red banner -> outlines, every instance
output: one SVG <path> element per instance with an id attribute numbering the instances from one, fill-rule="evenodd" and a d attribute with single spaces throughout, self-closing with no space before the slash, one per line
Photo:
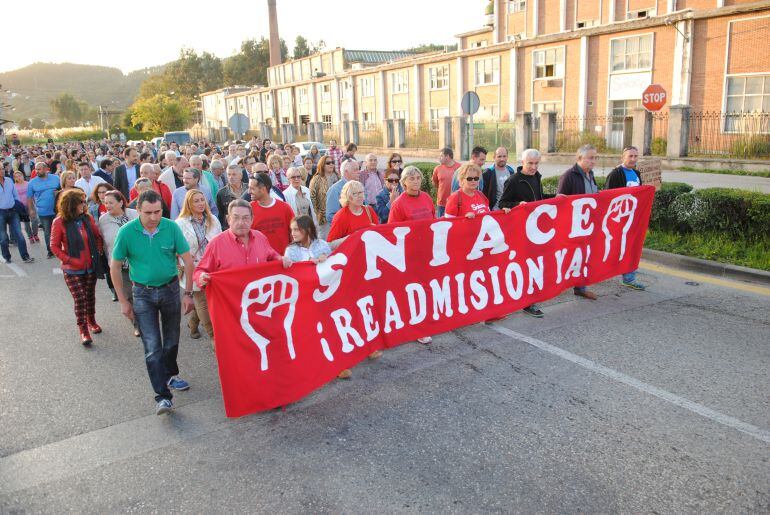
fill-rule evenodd
<path id="1" fill-rule="evenodd" d="M 379 226 L 353 234 L 322 264 L 296 263 L 287 270 L 278 262 L 214 273 L 206 292 L 215 334 L 218 363 L 226 413 L 231 418 L 292 403 L 335 378 L 342 369 L 352 368 L 374 351 L 504 315 L 558 295 L 566 288 L 596 283 L 638 268 L 655 189 L 649 186 L 604 191 L 594 195 L 563 197 L 519 206 L 508 214 L 500 212 L 473 219 L 441 219 Z"/>

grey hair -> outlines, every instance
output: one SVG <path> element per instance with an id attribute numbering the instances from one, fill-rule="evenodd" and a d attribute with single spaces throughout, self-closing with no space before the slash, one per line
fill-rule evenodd
<path id="1" fill-rule="evenodd" d="M 361 169 L 360 168 L 357 161 L 353 160 L 354 159 L 350 159 L 345 161 L 344 161 L 341 166 L 341 170 L 343 174 L 350 168 L 353 167 L 357 170 Z"/>
<path id="2" fill-rule="evenodd" d="M 346 182 L 342 189 L 340 196 L 340 203 L 342 207 L 346 207 L 348 205 L 350 198 L 354 192 L 350 190 L 364 191 L 363 184 L 358 181 L 352 181 Z"/>
<path id="3" fill-rule="evenodd" d="M 590 144 L 585 144 L 578 148 L 576 156 L 578 158 L 586 157 L 584 156 L 590 151 L 597 151 L 596 147 Z"/>
<path id="4" fill-rule="evenodd" d="M 536 159 L 540 159 L 541 155 L 539 151 L 533 148 L 529 148 L 529 149 L 524 150 L 521 155 L 521 159 L 523 163 L 524 162 L 531 158 Z"/>
<path id="5" fill-rule="evenodd" d="M 402 171 L 400 179 L 401 186 L 406 190 L 406 186 L 405 182 L 408 177 L 415 176 L 419 176 L 422 180 L 422 172 L 416 167 L 411 165 L 408 166 Z"/>
<path id="6" fill-rule="evenodd" d="M 147 178 L 143 177 L 136 179 L 135 183 L 134 187 L 135 187 L 137 191 L 147 189 L 151 189 L 152 185 L 151 181 Z"/>
<path id="7" fill-rule="evenodd" d="M 169 159 L 170 160 L 175 160 L 177 156 L 176 152 L 172 150 L 169 150 L 165 152 L 164 156 L 168 162 Z"/>
<path id="8" fill-rule="evenodd" d="M 211 169 L 215 169 L 224 168 L 224 164 L 219 160 L 217 159 L 215 159 L 211 162 L 210 167 Z"/>
<path id="9" fill-rule="evenodd" d="M 251 205 L 245 200 L 241 198 L 238 198 L 231 201 L 228 205 L 227 210 L 227 214 L 230 215 L 235 208 L 242 207 L 247 208 L 251 213 Z"/>

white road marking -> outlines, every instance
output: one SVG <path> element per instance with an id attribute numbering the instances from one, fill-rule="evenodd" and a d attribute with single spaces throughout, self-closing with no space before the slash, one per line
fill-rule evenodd
<path id="1" fill-rule="evenodd" d="M 690 411 L 696 414 L 728 427 L 735 429 L 764 442 L 770 443 L 770 431 L 762 429 L 689 400 L 604 366 L 560 348 L 537 339 L 511 330 L 496 324 L 491 324 L 487 326 L 499 333 L 524 342 L 532 346 L 578 365 L 588 370 L 632 387 L 643 392 Z"/>
<path id="2" fill-rule="evenodd" d="M 28 273 L 24 270 L 18 265 L 14 263 L 4 263 L 7 267 L 11 269 L 18 277 L 28 277 Z"/>
<path id="3" fill-rule="evenodd" d="M 63 275 L 63 273 L 62 269 L 57 267 L 52 269 L 52 274 L 55 275 Z"/>

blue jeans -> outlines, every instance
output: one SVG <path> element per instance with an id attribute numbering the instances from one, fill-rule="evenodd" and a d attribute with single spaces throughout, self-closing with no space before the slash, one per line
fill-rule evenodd
<path id="1" fill-rule="evenodd" d="M 628 273 L 622 274 L 622 281 L 626 283 L 631 283 L 635 282 L 636 278 L 637 271 L 635 270 L 633 271 Z"/>
<path id="2" fill-rule="evenodd" d="M 145 353 L 145 361 L 153 389 L 156 394 L 155 398 L 156 402 L 165 399 L 172 400 L 172 395 L 167 385 L 168 378 L 179 374 L 177 362 L 178 347 L 180 332 L 181 308 L 178 281 L 174 280 L 168 285 L 158 288 L 152 288 L 141 286 L 135 284 L 132 289 L 135 320 L 140 331 Z"/>
<path id="3" fill-rule="evenodd" d="M 22 259 L 29 258 L 25 239 L 21 231 L 20 218 L 18 212 L 12 208 L 10 209 L 0 209 L 0 250 L 5 260 L 11 260 L 11 256 L 9 248 L 9 238 L 6 226 L 10 227 L 11 238 L 17 242 L 18 248 Z"/>
<path id="4" fill-rule="evenodd" d="M 39 219 L 44 231 L 44 239 L 46 246 L 48 252 L 51 252 L 50 243 L 51 233 L 51 229 L 53 221 L 55 217 L 54 215 L 39 215 Z"/>
<path id="5" fill-rule="evenodd" d="M 445 206 L 437 206 L 436 211 L 438 219 L 439 218 L 443 217 L 445 213 Z"/>

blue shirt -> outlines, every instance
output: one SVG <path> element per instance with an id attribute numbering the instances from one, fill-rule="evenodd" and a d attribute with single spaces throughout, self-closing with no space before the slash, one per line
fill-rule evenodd
<path id="1" fill-rule="evenodd" d="M 342 189 L 347 181 L 344 177 L 331 186 L 327 191 L 326 202 L 326 210 L 325 214 L 327 222 L 331 223 L 335 214 L 341 209 L 340 196 Z"/>
<path id="2" fill-rule="evenodd" d="M 171 220 L 176 220 L 183 207 L 185 197 L 188 191 L 185 186 L 182 186 L 173 191 L 172 198 L 172 204 L 170 207 L 170 214 Z M 207 187 L 195 188 L 202 192 L 208 203 L 213 216 L 218 216 L 218 210 L 214 201 Z"/>
<path id="3" fill-rule="evenodd" d="M 36 177 L 29 182 L 27 193 L 28 199 L 33 199 L 39 216 L 55 216 L 55 192 L 60 186 L 60 180 L 58 176 L 49 173 L 45 178 Z"/>
<path id="4" fill-rule="evenodd" d="M 640 181 L 638 176 L 635 170 L 631 169 L 621 166 L 622 169 L 625 175 L 626 181 L 626 187 L 638 186 L 640 185 Z"/>
<path id="5" fill-rule="evenodd" d="M 0 186 L 0 209 L 13 209 L 17 200 L 20 200 L 13 182 L 9 177 L 5 177 L 3 182 Z M 3 226 L 2 230 L 6 230 Z"/>
<path id="6" fill-rule="evenodd" d="M 134 165 L 130 167 L 126 165 L 126 172 L 129 190 L 133 188 L 138 176 L 138 165 Z"/>

